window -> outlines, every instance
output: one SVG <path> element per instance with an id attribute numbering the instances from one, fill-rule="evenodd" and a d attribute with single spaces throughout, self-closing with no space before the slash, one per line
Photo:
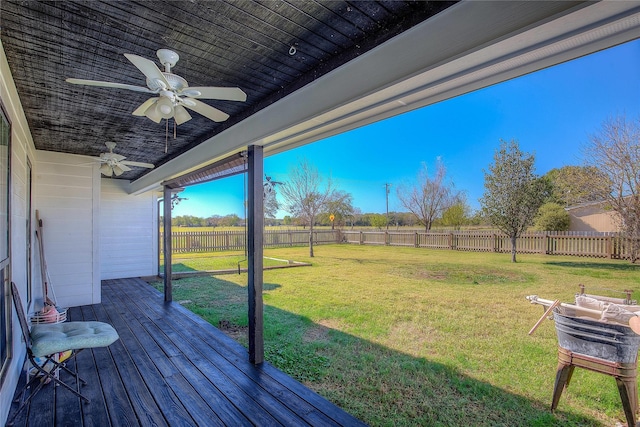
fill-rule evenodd
<path id="1" fill-rule="evenodd" d="M 0 107 L 0 290 L 0 378 L 4 379 L 5 374 L 8 362 L 11 354 L 9 346 L 11 338 L 11 334 L 10 330 L 11 326 L 11 299 L 9 295 L 9 229 L 9 181 L 10 141 L 11 131 L 10 124 L 4 110 Z"/>

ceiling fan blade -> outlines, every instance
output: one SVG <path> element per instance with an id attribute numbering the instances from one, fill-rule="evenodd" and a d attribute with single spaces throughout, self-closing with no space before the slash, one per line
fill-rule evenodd
<path id="1" fill-rule="evenodd" d="M 188 112 L 182 105 L 179 105 L 174 108 L 174 119 L 177 125 L 179 125 L 183 123 L 192 119 L 191 115 Z"/>
<path id="2" fill-rule="evenodd" d="M 164 75 L 154 62 L 145 58 L 141 57 L 137 55 L 129 54 L 124 54 L 126 58 L 144 74 L 148 79 L 153 80 L 157 80 L 161 82 L 167 88 L 171 87 L 167 81 Z"/>
<path id="3" fill-rule="evenodd" d="M 150 98 L 138 107 L 132 114 L 136 116 L 145 116 L 147 109 L 157 102 L 158 98 Z"/>
<path id="4" fill-rule="evenodd" d="M 131 171 L 132 169 L 125 164 L 127 163 L 122 162 L 118 162 L 114 167 L 114 171 L 117 167 L 118 168 L 124 172 Z"/>
<path id="5" fill-rule="evenodd" d="M 246 93 L 239 88 L 235 87 L 188 87 L 182 92 L 187 96 L 192 98 L 224 100 L 239 101 L 243 102 L 246 101 L 247 97 Z M 195 95 L 188 94 L 193 91 L 201 92 L 199 95 Z"/>
<path id="6" fill-rule="evenodd" d="M 185 105 L 185 107 L 190 109 L 216 122 L 221 122 L 227 120 L 229 117 L 229 115 L 198 100 L 193 99 L 191 100 L 195 102 L 194 106 Z"/>
<path id="7" fill-rule="evenodd" d="M 177 97 L 178 102 L 184 105 L 189 106 L 194 106 L 196 101 L 188 97 L 184 97 L 184 98 Z"/>
<path id="8" fill-rule="evenodd" d="M 100 157 L 91 156 L 87 156 L 85 155 L 81 157 L 83 157 L 91 160 L 95 162 L 96 161 L 103 163 L 102 162 L 106 161 L 106 160 Z"/>
<path id="9" fill-rule="evenodd" d="M 105 163 L 100 166 L 100 172 L 104 175 L 109 177 L 112 176 L 113 172 L 113 170 L 109 165 Z"/>
<path id="10" fill-rule="evenodd" d="M 120 162 L 120 165 L 124 165 L 137 167 L 150 168 L 154 168 L 154 165 L 152 164 L 140 162 L 130 161 L 126 161 L 126 160 Z"/>
<path id="11" fill-rule="evenodd" d="M 155 92 L 146 87 L 132 85 L 112 82 L 89 80 L 71 78 L 67 78 L 66 82 L 74 84 L 83 85 L 114 88 L 124 89 L 129 90 L 148 93 L 155 93 Z"/>

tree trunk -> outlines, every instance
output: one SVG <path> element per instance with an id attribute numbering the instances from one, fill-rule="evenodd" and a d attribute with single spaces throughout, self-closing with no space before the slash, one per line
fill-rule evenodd
<path id="1" fill-rule="evenodd" d="M 516 241 L 517 237 L 515 236 L 511 236 L 511 255 L 511 260 L 514 264 L 516 261 Z"/>
<path id="2" fill-rule="evenodd" d="M 313 244 L 313 225 L 310 225 L 309 232 L 309 255 L 310 257 L 314 257 Z"/>

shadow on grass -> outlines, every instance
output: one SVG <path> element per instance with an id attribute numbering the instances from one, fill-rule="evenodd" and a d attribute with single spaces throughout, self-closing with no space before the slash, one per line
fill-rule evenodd
<path id="1" fill-rule="evenodd" d="M 415 426 L 602 426 L 598 420 L 562 410 L 562 400 L 554 416 L 549 410 L 552 390 L 549 390 L 549 402 L 542 402 L 529 399 L 501 388 L 465 375 L 454 366 L 441 364 L 424 357 L 415 357 L 340 331 L 336 325 L 315 323 L 305 317 L 265 304 L 264 311 L 265 358 L 269 363 L 295 378 L 371 426 Z M 224 331 L 228 328 L 231 336 L 246 347 L 247 305 L 247 288 L 215 277 L 199 277 L 174 281 L 174 300 L 198 300 L 202 302 L 184 305 Z M 263 286 L 266 291 L 278 288 L 280 284 L 268 283 Z M 203 308 L 204 300 L 213 301 Z"/>
<path id="2" fill-rule="evenodd" d="M 628 271 L 633 271 L 637 270 L 640 271 L 640 265 L 631 263 L 627 261 L 623 261 L 600 263 L 585 261 L 550 261 L 543 264 L 547 265 L 572 268 L 584 268 L 605 270 Z"/>
<path id="3" fill-rule="evenodd" d="M 179 273 L 189 272 L 193 272 L 197 271 L 197 270 L 182 263 L 173 263 L 171 267 L 172 268 L 172 272 Z"/>

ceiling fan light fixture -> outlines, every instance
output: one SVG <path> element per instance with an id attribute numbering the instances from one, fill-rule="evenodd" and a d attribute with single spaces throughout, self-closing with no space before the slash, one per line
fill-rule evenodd
<path id="1" fill-rule="evenodd" d="M 178 125 L 183 123 L 191 119 L 192 118 L 185 108 L 179 105 L 175 109 L 175 120 Z"/>
<path id="2" fill-rule="evenodd" d="M 124 170 L 118 165 L 114 165 L 113 168 L 113 173 L 117 176 L 119 176 L 123 174 Z"/>
<path id="3" fill-rule="evenodd" d="M 154 103 L 154 104 L 147 108 L 144 114 L 145 116 L 156 123 L 160 123 L 160 122 L 163 118 L 157 107 L 157 102 Z"/>
<path id="4" fill-rule="evenodd" d="M 161 117 L 167 119 L 173 117 L 174 113 L 174 109 L 173 102 L 167 98 L 163 97 L 157 101 L 156 106 L 157 111 Z"/>
<path id="5" fill-rule="evenodd" d="M 111 176 L 113 172 L 112 168 L 107 164 L 105 163 L 100 166 L 100 171 L 103 175 L 107 176 Z"/>

